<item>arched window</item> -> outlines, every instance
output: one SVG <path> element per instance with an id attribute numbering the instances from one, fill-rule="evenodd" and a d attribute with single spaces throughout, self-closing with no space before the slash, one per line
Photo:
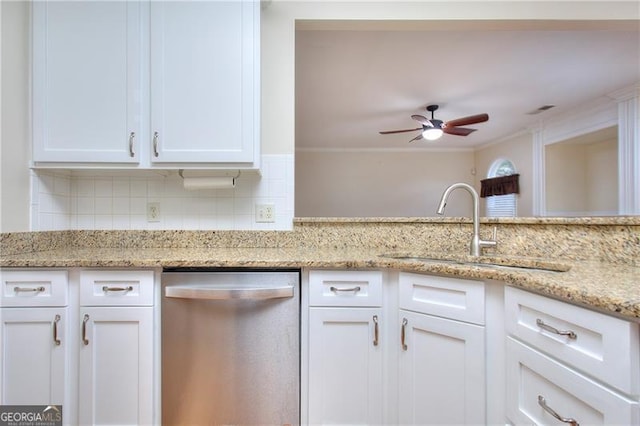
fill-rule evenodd
<path id="1" fill-rule="evenodd" d="M 486 198 L 486 217 L 515 217 L 517 214 L 517 194 L 513 193 L 512 194 L 491 196 Z M 492 178 L 512 175 L 517 173 L 515 166 L 509 159 L 499 159 L 494 161 L 489 170 L 487 178 Z"/>

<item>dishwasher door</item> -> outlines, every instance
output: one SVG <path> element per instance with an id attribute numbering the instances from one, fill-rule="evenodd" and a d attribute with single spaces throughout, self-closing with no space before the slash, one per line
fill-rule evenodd
<path id="1" fill-rule="evenodd" d="M 230 272 L 191 272 L 176 271 L 162 273 L 162 423 L 166 425 L 259 425 L 292 425 L 300 423 L 300 271 Z"/>

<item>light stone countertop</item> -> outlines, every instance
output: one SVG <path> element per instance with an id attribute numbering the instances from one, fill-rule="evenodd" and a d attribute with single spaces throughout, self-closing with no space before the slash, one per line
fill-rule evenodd
<path id="1" fill-rule="evenodd" d="M 51 268 L 82 267 L 140 268 L 155 267 L 171 268 L 176 267 L 241 267 L 274 268 L 376 268 L 429 273 L 471 279 L 494 280 L 583 306 L 640 323 L 640 267 L 629 265 L 592 261 L 562 260 L 559 264 L 571 266 L 568 272 L 554 272 L 528 269 L 479 265 L 464 262 L 469 260 L 468 255 L 451 258 L 464 263 L 456 263 L 449 260 L 433 260 L 426 262 L 414 259 L 399 259 L 382 256 L 391 253 L 387 250 L 369 248 L 363 249 L 326 247 L 312 248 L 217 248 L 67 248 L 1 256 L 0 267 L 28 267 Z M 547 259 L 525 259 L 529 262 L 542 267 L 555 264 Z M 428 253 L 410 252 L 414 256 L 430 257 Z M 511 258 L 516 262 L 524 258 Z M 502 261 L 510 258 L 501 256 Z"/>

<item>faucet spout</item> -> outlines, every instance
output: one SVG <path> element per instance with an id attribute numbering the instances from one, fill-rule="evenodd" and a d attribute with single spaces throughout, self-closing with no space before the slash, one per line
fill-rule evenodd
<path id="1" fill-rule="evenodd" d="M 466 190 L 471 195 L 473 203 L 473 214 L 472 218 L 473 226 L 473 234 L 470 246 L 470 255 L 475 256 L 481 256 L 483 247 L 496 247 L 498 243 L 494 240 L 481 240 L 479 233 L 479 197 L 477 192 L 471 185 L 464 183 L 454 183 L 445 190 L 442 196 L 436 213 L 443 216 L 448 198 L 453 191 L 460 188 Z"/>

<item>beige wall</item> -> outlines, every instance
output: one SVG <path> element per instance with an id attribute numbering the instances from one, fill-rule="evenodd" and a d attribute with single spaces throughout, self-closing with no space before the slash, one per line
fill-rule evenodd
<path id="1" fill-rule="evenodd" d="M 475 151 L 475 162 L 476 174 L 475 179 L 476 189 L 480 192 L 480 180 L 485 179 L 491 166 L 495 160 L 503 158 L 508 159 L 515 165 L 517 171 L 520 175 L 519 179 L 520 187 L 520 193 L 517 200 L 517 206 L 518 216 L 532 216 L 533 194 L 533 164 L 532 160 L 533 152 L 532 134 L 526 132 L 493 144 L 489 145 Z M 480 208 L 482 217 L 486 210 L 484 198 L 482 198 Z"/>
<path id="2" fill-rule="evenodd" d="M 593 143 L 574 143 L 570 144 L 556 143 L 545 147 L 546 209 L 549 215 L 556 216 L 592 215 L 615 214 L 617 210 L 617 198 L 618 192 L 617 181 L 618 177 L 617 166 L 617 140 L 612 140 Z"/>
<path id="3" fill-rule="evenodd" d="M 29 166 L 30 152 L 28 96 L 29 92 L 29 3 L 23 2 L 1 1 L 0 5 L 1 15 L 1 72 L 0 149 L 0 232 L 25 231 L 29 229 L 29 209 L 30 201 Z"/>
<path id="4" fill-rule="evenodd" d="M 618 207 L 618 147 L 617 140 L 611 140 L 592 144 L 587 147 L 587 167 L 588 171 L 587 178 L 588 195 L 587 200 L 587 207 L 589 212 L 599 212 L 602 214 L 616 214 Z"/>
<path id="5" fill-rule="evenodd" d="M 472 167 L 474 158 L 473 151 L 457 152 L 434 152 L 414 151 L 392 152 L 303 152 L 296 152 L 296 182 L 295 215 L 301 217 L 310 216 L 379 217 L 434 216 L 442 193 L 452 182 L 466 182 L 473 185 Z M 472 211 L 469 195 L 462 190 L 451 195 L 445 214 L 449 216 L 469 216 Z"/>

